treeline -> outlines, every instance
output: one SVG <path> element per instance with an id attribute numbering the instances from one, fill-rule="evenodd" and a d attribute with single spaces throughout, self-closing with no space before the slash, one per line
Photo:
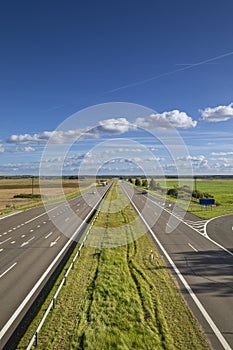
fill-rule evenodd
<path id="1" fill-rule="evenodd" d="M 207 192 L 203 192 L 198 190 L 191 190 L 190 186 L 186 185 L 181 186 L 175 185 L 171 188 L 165 188 L 161 186 L 159 182 L 158 182 L 153 178 L 148 181 L 148 179 L 142 179 L 138 177 L 136 179 L 130 178 L 127 180 L 131 183 L 138 187 L 144 187 L 150 190 L 159 192 L 161 194 L 166 194 L 172 197 L 177 198 L 179 195 L 179 198 L 186 198 L 191 196 L 192 197 L 196 199 L 203 198 L 213 198 L 213 195 Z"/>

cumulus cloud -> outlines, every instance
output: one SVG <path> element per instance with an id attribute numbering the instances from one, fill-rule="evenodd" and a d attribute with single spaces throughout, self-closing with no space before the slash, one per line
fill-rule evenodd
<path id="1" fill-rule="evenodd" d="M 26 152 L 34 152 L 35 150 L 35 148 L 31 147 L 32 146 L 22 147 L 15 147 L 17 148 L 9 147 L 5 147 L 5 146 L 1 144 L 0 147 L 0 153 L 9 153 Z"/>
<path id="2" fill-rule="evenodd" d="M 217 122 L 226 121 L 233 117 L 233 103 L 228 104 L 230 105 L 223 106 L 219 106 L 211 108 L 212 107 L 208 107 L 203 110 L 200 110 L 201 114 L 203 120 L 210 122 Z"/>
<path id="3" fill-rule="evenodd" d="M 134 128 L 133 124 L 129 122 L 126 118 L 119 118 L 117 119 L 114 118 L 105 120 L 99 122 L 97 127 L 93 129 L 95 130 L 94 131 L 98 133 L 111 134 L 120 134 L 128 132 L 129 130 Z"/>
<path id="4" fill-rule="evenodd" d="M 178 157 L 177 156 L 177 160 L 180 161 L 185 162 L 189 161 L 191 162 L 193 167 L 198 168 L 209 168 L 209 164 L 208 161 L 204 155 L 200 155 L 196 156 L 186 155 L 188 156 Z"/>
<path id="5" fill-rule="evenodd" d="M 174 110 L 166 112 L 152 114 L 148 117 L 146 118 L 137 118 L 136 120 L 136 124 L 140 127 L 148 129 L 161 127 L 162 128 L 181 128 L 185 129 L 187 128 L 194 127 L 198 124 L 197 123 L 196 121 L 192 120 L 192 118 L 185 113 L 178 110 Z"/>
<path id="6" fill-rule="evenodd" d="M 44 144 L 48 142 L 49 141 L 52 143 L 58 144 L 69 141 L 70 140 L 74 140 L 81 136 L 83 131 L 81 130 L 69 130 L 67 131 L 45 131 L 40 133 L 30 134 L 11 135 L 9 138 L 7 138 L 6 142 L 10 143 L 21 144 Z"/>

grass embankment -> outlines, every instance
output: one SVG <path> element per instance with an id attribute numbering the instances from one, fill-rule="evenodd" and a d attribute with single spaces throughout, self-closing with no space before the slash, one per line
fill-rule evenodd
<path id="1" fill-rule="evenodd" d="M 137 236 L 144 231 L 144 227 L 138 221 L 136 226 L 131 225 L 137 215 L 120 188 L 115 184 L 104 202 L 103 207 L 90 234 L 88 241 L 89 245 L 83 248 L 81 255 L 75 267 L 70 274 L 66 285 L 62 290 L 57 301 L 56 308 L 50 314 L 39 336 L 39 343 L 37 349 L 80 349 L 100 350 L 123 349 L 127 350 L 160 349 L 210 349 L 197 323 L 180 294 L 163 261 L 159 256 L 150 236 L 143 234 L 139 239 L 134 240 L 135 235 Z M 129 243 L 123 246 L 102 249 L 90 246 L 95 244 L 99 247 L 118 244 L 118 234 L 125 238 Z M 31 327 L 31 335 L 29 331 L 16 349 L 24 349 L 28 341 L 33 332 Z M 150 260 L 150 252 L 152 248 L 155 259 Z M 117 232 L 113 228 L 117 228 Z"/>

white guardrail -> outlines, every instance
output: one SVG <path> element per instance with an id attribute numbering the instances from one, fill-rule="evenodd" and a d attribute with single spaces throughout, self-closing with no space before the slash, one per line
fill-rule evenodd
<path id="1" fill-rule="evenodd" d="M 80 254 L 81 249 L 82 249 L 89 234 L 99 214 L 98 210 L 88 229 L 85 235 L 77 252 L 72 260 L 72 261 L 63 278 L 59 285 L 46 310 L 41 320 L 26 349 L 26 350 L 30 350 L 35 342 L 35 346 L 37 346 L 39 342 L 39 340 L 38 336 L 41 329 L 50 311 L 54 309 L 56 306 L 56 300 L 61 289 L 66 283 L 67 278 L 71 270 L 73 269 L 75 261 Z M 99 201 L 97 205 L 94 209 L 99 205 Z"/>

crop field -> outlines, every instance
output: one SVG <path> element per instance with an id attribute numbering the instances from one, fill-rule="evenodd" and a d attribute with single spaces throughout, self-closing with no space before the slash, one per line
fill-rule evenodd
<path id="1" fill-rule="evenodd" d="M 0 214 L 14 209 L 19 209 L 42 204 L 40 197 L 41 192 L 40 190 L 39 179 L 40 178 L 36 177 L 32 180 L 29 176 L 29 178 L 0 178 Z M 69 196 L 73 194 L 77 195 L 80 190 L 91 185 L 91 180 L 85 179 L 79 181 L 75 179 L 62 179 L 62 186 L 65 196 Z M 60 193 L 60 181 L 56 178 L 47 179 L 41 180 L 41 183 L 44 188 L 46 188 L 46 193 L 49 198 L 56 198 Z M 27 195 L 33 194 L 32 198 L 27 198 Z"/>
<path id="2" fill-rule="evenodd" d="M 57 300 L 55 309 L 50 312 L 47 320 L 39 333 L 39 341 L 36 349 L 66 349 L 93 350 L 97 349 L 106 350 L 117 350 L 194 349 L 202 350 L 210 348 L 198 323 L 191 313 L 180 293 L 163 260 L 157 251 L 151 237 L 146 233 L 143 225 L 139 221 L 136 226 L 130 226 L 136 217 L 136 213 L 119 187 L 113 186 L 104 202 L 102 210 L 99 214 L 83 250 Z M 43 307 L 28 329 L 17 348 L 19 350 L 25 349 L 39 322 L 54 291 L 52 291 Z M 153 251 L 154 258 L 150 259 L 150 250 Z M 112 228 L 117 228 L 118 235 Z M 124 240 L 129 243 L 121 245 Z M 135 236 L 141 237 L 135 240 Z"/>

